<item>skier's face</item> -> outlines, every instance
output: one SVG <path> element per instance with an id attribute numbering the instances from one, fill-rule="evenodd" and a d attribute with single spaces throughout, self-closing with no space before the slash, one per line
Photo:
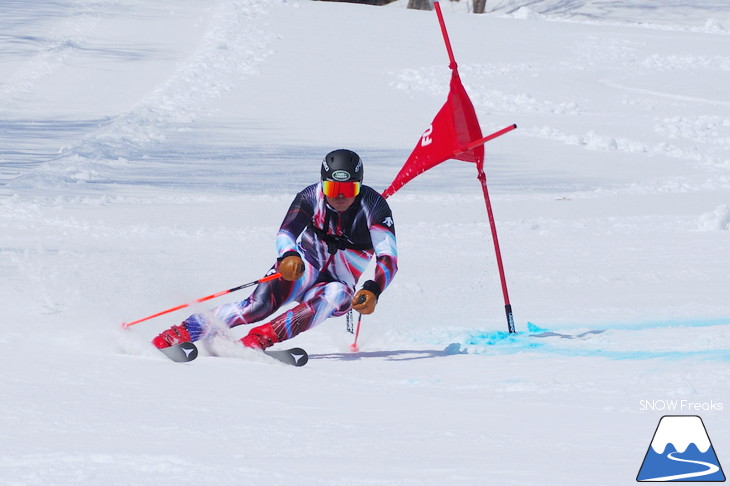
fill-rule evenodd
<path id="1" fill-rule="evenodd" d="M 356 197 L 346 197 L 340 193 L 338 196 L 334 197 L 326 196 L 327 203 L 338 212 L 343 212 L 347 210 L 355 201 Z"/>

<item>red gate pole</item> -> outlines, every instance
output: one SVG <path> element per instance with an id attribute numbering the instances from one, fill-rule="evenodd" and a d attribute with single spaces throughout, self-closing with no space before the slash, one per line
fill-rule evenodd
<path id="1" fill-rule="evenodd" d="M 486 175 L 481 165 L 478 169 L 478 175 L 477 177 L 481 184 L 493 240 L 500 279 L 505 305 L 505 310 L 508 326 L 509 333 L 515 333 L 514 319 L 509 297 L 504 269 L 496 227 L 486 181 Z"/>
<path id="2" fill-rule="evenodd" d="M 457 68 L 457 66 L 445 24 L 441 10 L 440 4 L 437 0 L 434 5 L 438 18 L 439 23 L 446 47 L 450 62 L 449 68 L 453 70 Z"/>

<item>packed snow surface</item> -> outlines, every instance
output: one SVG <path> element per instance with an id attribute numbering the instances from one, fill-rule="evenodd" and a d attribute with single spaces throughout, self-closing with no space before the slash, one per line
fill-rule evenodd
<path id="1" fill-rule="evenodd" d="M 192 364 L 174 364 L 149 345 L 149 339 L 194 312 L 248 295 L 243 291 L 123 329 L 121 324 L 261 277 L 275 259 L 274 235 L 293 196 L 318 178 L 320 159 L 331 149 L 349 147 L 364 157 L 367 183 L 380 191 L 387 187 L 446 98 L 449 79 L 448 60 L 435 13 L 405 9 L 406 0 L 381 7 L 300 0 L 66 0 L 30 2 L 14 0 L 0 6 L 0 348 L 1 354 L 0 485 L 25 485 L 542 485 L 633 484 L 661 415 L 701 415 L 721 464 L 730 460 L 730 4 L 723 0 L 489 1 L 485 15 L 471 14 L 468 1 L 442 3 L 460 74 L 486 135 L 516 122 L 519 128 L 486 144 L 486 171 L 518 334 L 509 335 L 489 224 L 474 165 L 450 160 L 417 178 L 389 199 L 398 229 L 400 272 L 372 315 L 363 317 L 358 353 L 350 353 L 344 318 L 333 319 L 289 342 L 310 351 L 307 367 L 290 368 L 219 337 Z M 240 338 L 247 330 L 235 327 L 227 337 Z"/>

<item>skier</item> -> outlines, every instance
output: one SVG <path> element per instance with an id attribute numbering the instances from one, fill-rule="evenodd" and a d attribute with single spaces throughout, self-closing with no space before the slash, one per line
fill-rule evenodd
<path id="1" fill-rule="evenodd" d="M 296 196 L 285 217 L 276 237 L 277 261 L 268 274 L 281 273 L 281 278 L 261 283 L 248 298 L 240 302 L 225 304 L 212 310 L 212 315 L 193 314 L 180 324 L 159 334 L 152 342 L 157 348 L 164 348 L 184 342 L 200 340 L 214 330 L 213 319 L 231 328 L 243 324 L 252 324 L 264 320 L 284 305 L 296 301 L 297 305 L 266 323 L 252 328 L 241 340 L 244 346 L 262 350 L 316 326 L 328 318 L 343 315 L 351 308 L 363 314 L 372 314 L 380 295 L 391 282 L 397 270 L 397 250 L 394 224 L 391 211 L 385 199 L 370 187 L 363 185 L 363 163 L 357 153 L 346 149 L 338 149 L 326 155 L 321 164 L 321 181 L 307 187 Z M 367 280 L 355 294 L 355 286 L 374 254 L 376 258 L 374 280 Z"/>

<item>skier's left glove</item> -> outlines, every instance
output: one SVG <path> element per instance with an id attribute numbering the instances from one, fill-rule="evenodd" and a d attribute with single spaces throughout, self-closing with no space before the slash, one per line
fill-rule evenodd
<path id="1" fill-rule="evenodd" d="M 363 288 L 356 293 L 353 299 L 353 304 L 352 306 L 353 310 L 365 315 L 373 313 L 378 300 L 378 297 L 381 292 L 378 284 L 371 280 L 369 280 L 364 283 Z"/>

